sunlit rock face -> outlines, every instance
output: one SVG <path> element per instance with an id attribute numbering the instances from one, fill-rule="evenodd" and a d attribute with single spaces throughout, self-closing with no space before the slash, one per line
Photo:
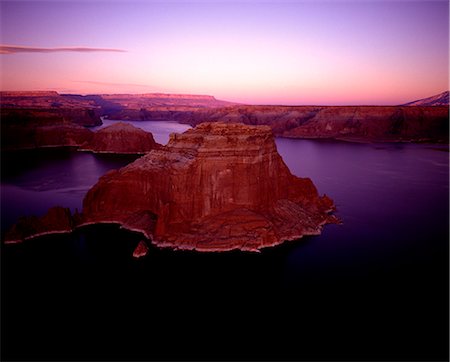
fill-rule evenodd
<path id="1" fill-rule="evenodd" d="M 144 257 L 148 254 L 149 248 L 146 243 L 145 241 L 141 240 L 138 244 L 133 252 L 133 257 L 135 258 L 139 258 Z"/>
<path id="2" fill-rule="evenodd" d="M 204 123 L 180 135 L 173 134 L 167 146 L 150 152 L 134 162 L 119 170 L 110 171 L 89 191 L 83 202 L 82 223 L 109 222 L 118 222 L 130 229 L 142 231 L 158 246 L 205 251 L 216 251 L 236 249 L 255 250 L 307 235 L 319 234 L 323 224 L 337 221 L 329 212 L 334 208 L 332 200 L 325 196 L 320 197 L 311 179 L 294 177 L 278 154 L 271 129 L 265 126 L 248 126 L 240 124 Z"/>
<path id="3" fill-rule="evenodd" d="M 404 105 L 411 106 L 449 106 L 449 91 L 446 91 L 439 94 L 429 97 L 404 104 Z"/>
<path id="4" fill-rule="evenodd" d="M 122 122 L 118 122 L 94 133 L 92 137 L 85 143 L 81 146 L 80 150 L 91 151 L 97 153 L 104 153 L 137 154 L 146 153 L 153 149 L 160 147 L 155 141 L 152 134 L 127 123 Z"/>
<path id="5" fill-rule="evenodd" d="M 253 125 L 267 125 L 271 127 L 275 135 L 290 138 L 325 138 L 361 142 L 448 142 L 449 124 L 448 126 L 449 112 L 448 106 L 419 106 L 415 107 L 405 106 L 252 106 L 240 105 L 213 109 L 200 109 L 194 112 L 181 112 L 171 114 L 175 120 L 194 126 L 204 121 L 235 122 Z"/>

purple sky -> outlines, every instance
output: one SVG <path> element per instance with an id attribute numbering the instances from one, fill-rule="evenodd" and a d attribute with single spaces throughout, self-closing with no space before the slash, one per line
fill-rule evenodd
<path id="1" fill-rule="evenodd" d="M 1 1 L 1 43 L 5 46 L 0 51 L 2 90 L 54 90 L 73 93 L 133 93 L 156 92 L 210 94 L 224 100 L 261 104 L 397 104 L 433 95 L 448 89 L 448 9 L 448 1 L 311 1 L 268 2 L 202 1 L 198 2 L 118 1 Z"/>

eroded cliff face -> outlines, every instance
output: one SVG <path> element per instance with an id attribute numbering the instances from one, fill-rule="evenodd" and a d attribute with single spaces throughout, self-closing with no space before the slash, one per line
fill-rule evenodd
<path id="1" fill-rule="evenodd" d="M 280 129 L 280 135 L 295 138 L 331 138 L 351 141 L 380 142 L 448 142 L 448 107 L 327 107 L 322 109 L 304 123 L 286 130 Z"/>
<path id="2" fill-rule="evenodd" d="M 66 121 L 59 121 L 52 122 L 53 118 L 48 115 L 49 121 L 42 125 L 36 126 L 13 124 L 15 125 L 7 124 L 2 127 L 2 150 L 7 151 L 13 150 L 28 149 L 51 147 L 71 147 L 76 148 L 80 151 L 90 151 L 96 153 L 139 154 L 144 154 L 153 149 L 161 147 L 154 139 L 152 134 L 143 130 L 126 123 L 120 122 L 97 131 L 93 132 L 86 128 Z"/>
<path id="3" fill-rule="evenodd" d="M 81 126 L 70 123 L 60 123 L 60 124 L 40 126 L 39 127 L 21 126 L 14 125 L 12 126 L 2 125 L 1 148 L 5 151 L 12 150 L 29 149 L 51 147 L 78 147 L 91 139 L 93 132 Z"/>
<path id="4" fill-rule="evenodd" d="M 172 121 L 194 125 L 204 122 L 231 122 L 252 125 L 269 125 L 276 136 L 295 138 L 326 138 L 362 142 L 449 142 L 449 123 L 448 92 L 400 106 L 314 106 L 244 105 L 218 100 L 211 96 L 182 94 L 110 94 L 82 96 L 70 94 L 60 95 L 55 92 L 0 92 L 0 104 L 2 119 L 2 132 L 5 132 L 3 122 L 11 112 L 15 112 L 13 119 L 15 125 L 27 117 L 36 122 L 37 127 L 49 122 L 49 116 L 85 126 L 101 125 L 101 115 L 118 120 Z M 13 132 L 28 132 L 20 127 Z M 29 122 L 27 128 L 34 127 Z"/>
<path id="5" fill-rule="evenodd" d="M 1 133 L 2 149 L 6 150 L 23 149 L 45 147 L 78 146 L 90 139 L 92 132 L 83 126 L 88 125 L 92 126 L 101 124 L 101 120 L 95 110 L 91 109 L 47 109 L 43 108 L 37 109 L 23 109 L 19 108 L 15 109 L 1 108 Z"/>
<path id="6" fill-rule="evenodd" d="M 161 145 L 157 144 L 154 139 L 152 134 L 127 123 L 121 122 L 117 122 L 117 123 L 99 130 L 93 134 L 91 138 L 81 145 L 80 150 L 85 151 L 91 151 L 95 153 L 109 153 L 132 154 L 143 154 L 148 152 L 153 149 L 161 147 Z"/>
<path id="7" fill-rule="evenodd" d="M 87 103 L 67 103 L 65 97 L 59 97 L 49 100 L 39 96 L 31 97 L 2 97 L 0 101 L 1 113 L 2 118 L 5 118 L 10 124 L 27 124 L 31 126 L 49 125 L 47 124 L 52 121 L 52 125 L 63 122 L 69 122 L 83 126 L 97 126 L 103 124 L 100 118 L 101 114 L 101 110 L 99 106 L 95 106 Z"/>
<path id="8" fill-rule="evenodd" d="M 5 237 L 5 243 L 19 243 L 26 240 L 49 234 L 71 233 L 78 220 L 77 214 L 72 216 L 70 210 L 71 209 L 56 206 L 49 209 L 47 213 L 43 217 L 29 216 L 25 216 L 20 218 L 17 224 L 13 225 L 11 229 L 6 232 Z"/>
<path id="9" fill-rule="evenodd" d="M 125 109 L 110 118 L 117 118 L 143 120 L 169 120 L 194 126 L 203 122 L 218 122 L 241 123 L 251 125 L 269 125 L 276 136 L 295 138 L 326 138 L 362 142 L 448 142 L 449 122 L 449 106 L 418 106 L 414 107 L 404 106 L 262 106 L 234 105 L 225 107 L 209 108 L 164 107 L 153 107 L 136 111 Z"/>
<path id="10" fill-rule="evenodd" d="M 118 222 L 130 229 L 142 231 L 157 245 L 174 248 L 213 251 L 237 249 L 246 250 L 255 250 L 307 235 L 319 234 L 323 224 L 337 221 L 328 213 L 334 209 L 332 200 L 325 196 L 320 197 L 310 179 L 293 176 L 277 152 L 272 133 L 269 127 L 255 127 L 239 124 L 205 123 L 180 135 L 172 135 L 167 147 L 152 151 L 124 168 L 106 173 L 88 193 L 83 201 L 82 224 L 101 222 Z"/>

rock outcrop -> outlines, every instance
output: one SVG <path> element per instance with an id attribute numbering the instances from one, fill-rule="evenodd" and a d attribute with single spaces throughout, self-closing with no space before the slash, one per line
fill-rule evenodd
<path id="1" fill-rule="evenodd" d="M 145 256 L 148 254 L 149 248 L 147 244 L 144 240 L 141 240 L 138 244 L 133 252 L 133 257 L 136 258 L 140 258 Z"/>
<path id="2" fill-rule="evenodd" d="M 145 94 L 123 94 L 81 95 L 67 94 L 61 95 L 55 92 L 0 92 L 0 101 L 2 120 L 12 110 L 23 113 L 15 116 L 16 120 L 30 116 L 41 124 L 46 121 L 46 113 L 83 126 L 101 125 L 100 116 L 118 120 L 172 121 L 194 125 L 204 122 L 231 122 L 252 125 L 269 125 L 276 136 L 295 138 L 326 138 L 360 142 L 449 142 L 449 124 L 448 91 L 435 96 L 398 106 L 286 106 L 272 105 L 262 106 L 244 105 L 218 100 L 211 96 L 202 95 L 153 93 Z"/>
<path id="3" fill-rule="evenodd" d="M 19 108 L 7 108 L 1 107 L 1 144 L 2 150 L 9 150 L 45 147 L 78 146 L 90 139 L 92 132 L 83 126 L 87 125 L 91 126 L 101 124 L 101 120 L 94 109 L 57 109 L 41 107 L 32 109 L 26 108 L 22 108 L 18 105 Z"/>
<path id="4" fill-rule="evenodd" d="M 80 149 L 82 151 L 91 151 L 95 153 L 109 153 L 132 154 L 143 154 L 148 152 L 153 149 L 161 147 L 161 145 L 157 144 L 154 139 L 152 134 L 134 126 L 128 123 L 118 122 L 117 123 L 99 130 L 93 134 L 89 141 L 83 144 Z"/>
<path id="5" fill-rule="evenodd" d="M 64 121 L 73 123 L 84 126 L 94 126 L 101 125 L 101 107 L 93 100 L 86 97 L 70 96 L 65 96 L 61 95 L 56 92 L 47 92 L 0 92 L 0 105 L 2 118 L 7 117 L 14 123 L 24 121 L 33 122 L 37 125 L 47 123 L 51 118 L 59 122 Z"/>
<path id="6" fill-rule="evenodd" d="M 292 175 L 277 151 L 272 132 L 268 126 L 247 126 L 240 124 L 204 123 L 182 134 L 172 134 L 168 145 L 155 149 L 122 169 L 108 171 L 88 192 L 83 201 L 83 212 L 72 217 L 66 209 L 55 208 L 42 218 L 23 218 L 6 236 L 6 242 L 17 242 L 39 235 L 55 232 L 67 232 L 76 227 L 99 223 L 118 223 L 130 230 L 140 232 L 158 246 L 179 249 L 193 249 L 201 251 L 222 251 L 236 249 L 254 251 L 308 235 L 319 234 L 324 224 L 338 221 L 330 212 L 334 210 L 333 201 L 326 196 L 319 196 L 311 180 Z M 135 256 L 146 254 L 144 244 L 135 250 Z"/>
<path id="7" fill-rule="evenodd" d="M 449 106 L 449 91 L 446 91 L 439 94 L 429 97 L 410 102 L 403 105 L 407 106 Z"/>
<path id="8" fill-rule="evenodd" d="M 167 118 L 182 123 L 186 123 L 193 126 L 205 121 L 242 123 L 252 125 L 269 125 L 276 136 L 291 138 L 324 138 L 363 142 L 448 142 L 449 136 L 449 108 L 441 106 L 426 107 L 422 106 L 411 107 L 407 106 L 247 106 L 243 105 L 212 109 L 202 109 L 194 111 L 185 111 L 166 113 Z M 159 111 L 148 112 L 147 117 L 163 117 Z"/>
<path id="9" fill-rule="evenodd" d="M 10 150 L 29 149 L 51 147 L 77 147 L 89 141 L 93 135 L 93 132 L 81 126 L 70 123 L 62 123 L 58 124 L 35 127 L 19 125 L 2 125 L 2 132 L 1 137 L 2 145 L 2 150 L 6 151 Z"/>
<path id="10" fill-rule="evenodd" d="M 361 142 L 448 142 L 449 136 L 449 106 L 418 106 L 414 107 L 406 106 L 264 106 L 234 105 L 219 108 L 153 107 L 146 109 L 139 110 L 124 109 L 109 117 L 113 119 L 128 119 L 154 121 L 166 120 L 189 124 L 194 126 L 203 122 L 218 122 L 241 123 L 251 125 L 269 125 L 276 136 L 291 138 L 325 138 Z"/>
<path id="11" fill-rule="evenodd" d="M 31 216 L 21 217 L 18 222 L 5 235 L 5 243 L 18 243 L 28 239 L 30 239 L 49 234 L 68 233 L 72 232 L 73 229 L 78 220 L 77 215 L 72 216 L 70 210 L 70 209 L 57 206 L 49 209 L 46 215 L 41 217 Z"/>
<path id="12" fill-rule="evenodd" d="M 272 133 L 269 127 L 252 127 L 239 124 L 205 123 L 180 135 L 173 133 L 167 146 L 151 152 L 121 169 L 108 172 L 87 194 L 83 202 L 82 224 L 101 222 L 117 222 L 130 229 L 143 232 L 154 244 L 164 247 L 205 251 L 218 251 L 236 249 L 255 250 L 307 235 L 319 234 L 323 224 L 337 221 L 328 213 L 334 209 L 333 202 L 326 196 L 320 197 L 310 179 L 293 176 L 277 152 Z"/>
<path id="13" fill-rule="evenodd" d="M 5 151 L 52 147 L 74 147 L 81 151 L 89 151 L 97 153 L 138 154 L 143 154 L 162 146 L 156 143 L 151 133 L 135 127 L 127 123 L 120 122 L 95 132 L 71 122 L 62 120 L 50 113 L 40 112 L 40 122 L 34 121 L 27 119 L 23 121 L 9 122 L 7 118 L 2 124 L 1 141 L 2 150 Z"/>

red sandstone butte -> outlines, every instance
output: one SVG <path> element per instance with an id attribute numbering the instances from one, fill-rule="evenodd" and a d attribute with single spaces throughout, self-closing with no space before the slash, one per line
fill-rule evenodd
<path id="1" fill-rule="evenodd" d="M 85 143 L 81 146 L 80 151 L 91 151 L 95 153 L 100 153 L 141 154 L 146 153 L 153 149 L 160 147 L 155 141 L 152 134 L 134 126 L 128 123 L 118 122 L 114 124 L 99 130 Z"/>
<path id="2" fill-rule="evenodd" d="M 236 249 L 254 251 L 308 235 L 320 234 L 322 225 L 338 221 L 330 212 L 335 209 L 332 200 L 326 196 L 319 196 L 317 190 L 309 178 L 300 178 L 292 175 L 277 151 L 271 129 L 266 126 L 249 126 L 241 124 L 204 123 L 182 134 L 172 134 L 167 146 L 152 151 L 122 169 L 108 172 L 88 192 L 83 202 L 82 224 L 102 222 L 117 222 L 129 229 L 143 232 L 155 245 L 177 249 L 194 249 L 200 251 L 222 251 Z"/>

